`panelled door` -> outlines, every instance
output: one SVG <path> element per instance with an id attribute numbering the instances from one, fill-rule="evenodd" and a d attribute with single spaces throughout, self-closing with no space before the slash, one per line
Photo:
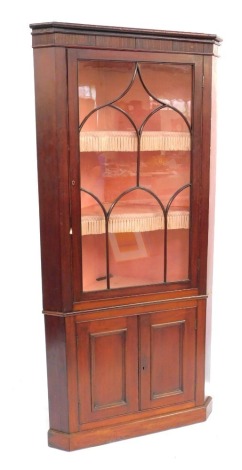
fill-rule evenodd
<path id="1" fill-rule="evenodd" d="M 133 317 L 126 317 L 82 323 L 77 324 L 78 352 L 78 362 L 80 423 L 111 417 L 117 415 L 138 411 L 138 349 L 137 326 L 137 316 Z"/>
<path id="2" fill-rule="evenodd" d="M 140 325 L 141 355 L 140 359 L 141 393 L 141 408 L 145 409 L 153 407 L 161 407 L 168 406 L 175 403 L 179 403 L 193 400 L 195 392 L 195 330 L 196 310 L 189 308 L 172 311 L 153 313 L 141 316 L 140 321 Z"/>

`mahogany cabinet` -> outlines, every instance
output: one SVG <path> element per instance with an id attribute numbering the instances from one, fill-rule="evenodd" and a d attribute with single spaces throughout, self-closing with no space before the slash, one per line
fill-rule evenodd
<path id="1" fill-rule="evenodd" d="M 35 87 L 43 298 L 43 307 L 45 320 L 50 424 L 49 445 L 66 450 L 77 449 L 202 421 L 210 414 L 212 401 L 205 393 L 206 364 L 209 360 L 209 331 L 205 322 L 210 319 L 215 159 L 214 119 L 215 115 L 214 81 L 217 50 L 221 40 L 214 35 L 55 23 L 31 24 L 34 53 Z"/>

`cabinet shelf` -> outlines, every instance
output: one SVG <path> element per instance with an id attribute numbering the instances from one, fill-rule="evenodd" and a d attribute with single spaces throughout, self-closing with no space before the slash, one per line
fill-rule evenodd
<path id="1" fill-rule="evenodd" d="M 128 206 L 122 206 L 115 208 L 115 212 L 109 217 L 109 233 L 138 232 L 154 231 L 155 230 L 164 229 L 164 215 L 159 207 L 150 205 L 139 205 L 132 204 Z M 91 206 L 82 209 L 82 217 L 81 221 L 82 229 L 82 235 L 86 235 L 101 234 L 105 233 L 105 219 L 103 215 L 98 212 L 97 206 Z M 187 208 L 176 207 L 170 209 L 167 220 L 167 226 L 168 230 L 181 229 L 189 229 L 189 212 Z"/>
<path id="2" fill-rule="evenodd" d="M 102 131 L 86 132 L 80 131 L 80 151 L 85 152 L 99 152 L 108 151 L 133 152 L 137 151 L 137 144 L 138 142 L 136 132 Z M 141 151 L 154 151 L 158 150 L 169 151 L 189 151 L 191 146 L 190 139 L 190 132 L 166 132 L 153 131 L 149 132 L 143 132 L 141 138 Z"/>

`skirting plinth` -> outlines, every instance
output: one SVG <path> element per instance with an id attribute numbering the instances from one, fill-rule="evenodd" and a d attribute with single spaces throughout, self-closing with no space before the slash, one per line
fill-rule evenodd
<path id="1" fill-rule="evenodd" d="M 99 427 L 91 430 L 86 430 L 75 433 L 68 434 L 50 429 L 48 433 L 48 445 L 62 450 L 71 451 L 80 449 L 104 444 L 120 440 L 139 436 L 152 433 L 188 425 L 206 421 L 212 410 L 212 398 L 208 397 L 203 405 L 171 413 L 154 416 L 148 418 L 135 420 L 116 425 Z"/>

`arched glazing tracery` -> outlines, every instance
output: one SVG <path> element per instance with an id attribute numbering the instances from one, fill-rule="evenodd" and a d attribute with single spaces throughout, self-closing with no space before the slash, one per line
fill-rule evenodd
<path id="1" fill-rule="evenodd" d="M 191 123 L 192 72 L 189 66 L 175 67 L 169 69 L 169 64 L 150 64 L 150 72 L 147 64 L 127 64 L 126 75 L 123 71 L 123 63 L 108 62 L 94 63 L 81 62 L 79 70 L 80 150 L 81 211 L 82 251 L 86 251 L 83 257 L 83 290 L 100 290 L 133 285 L 129 279 L 129 267 L 135 259 L 138 271 L 144 271 L 139 278 L 135 270 L 134 285 L 171 282 L 188 279 L 189 273 L 189 252 L 186 257 L 186 267 L 174 275 L 170 266 L 178 253 L 189 250 L 190 205 Z M 95 256 L 103 259 L 94 277 L 97 282 L 88 287 L 89 281 L 85 282 L 85 273 L 88 269 L 88 254 L 93 250 L 84 239 L 88 236 L 93 239 Z M 140 248 L 136 258 L 132 258 L 131 248 L 125 240 L 130 240 L 128 233 L 136 235 L 136 243 Z M 152 257 L 158 259 L 161 266 L 152 266 L 152 260 L 144 261 L 152 250 L 160 253 Z M 127 256 L 117 251 L 119 247 L 116 238 L 120 238 L 126 247 Z M 151 91 L 153 66 L 156 80 L 160 78 L 160 83 Z M 178 88 L 178 96 L 169 97 L 169 92 L 174 94 Z M 121 280 L 115 285 L 116 271 Z M 116 249 L 116 257 L 120 256 L 119 265 L 114 260 Z M 147 240 L 150 232 L 155 232 L 152 239 Z M 114 91 L 110 76 L 117 85 Z M 91 84 L 92 77 L 96 72 L 97 78 Z M 101 81 L 103 90 L 96 89 Z M 89 86 L 83 84 L 88 76 Z M 160 273 L 156 280 L 155 271 Z M 162 90 L 162 80 L 166 79 Z M 109 77 L 109 84 L 104 78 Z M 126 268 L 126 276 L 122 273 Z M 130 248 L 130 259 L 128 254 Z"/>

